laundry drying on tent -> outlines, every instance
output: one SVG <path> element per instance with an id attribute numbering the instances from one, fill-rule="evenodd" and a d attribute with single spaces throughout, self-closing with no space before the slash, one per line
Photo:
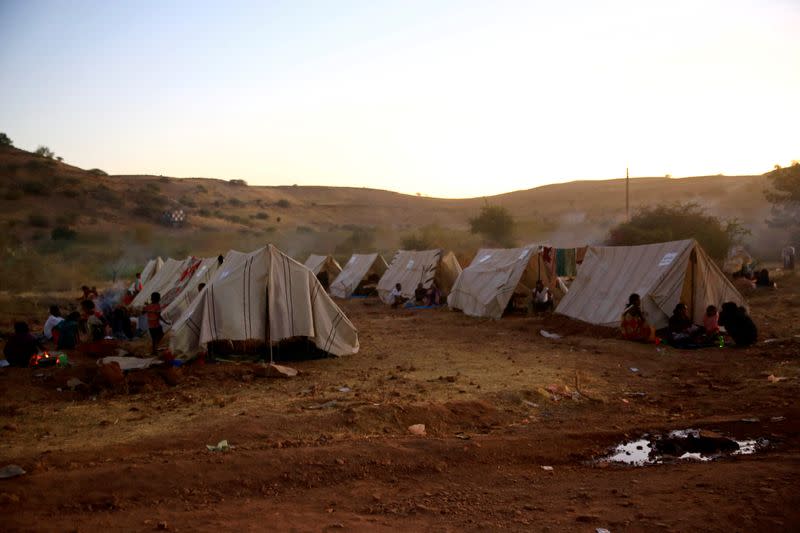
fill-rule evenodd
<path id="1" fill-rule="evenodd" d="M 311 254 L 305 262 L 305 266 L 315 274 L 327 292 L 331 282 L 341 273 L 342 269 L 338 262 L 332 256 L 319 255 Z"/>
<path id="2" fill-rule="evenodd" d="M 552 292 L 556 287 L 556 279 L 546 262 L 540 246 L 532 245 L 523 248 L 501 249 L 480 249 L 471 264 L 463 270 L 454 285 L 447 301 L 450 308 L 460 310 L 469 316 L 500 318 L 510 306 L 526 310 L 534 287 L 538 279 Z"/>
<path id="3" fill-rule="evenodd" d="M 330 294 L 335 297 L 344 299 L 353 296 L 365 296 L 376 292 L 378 283 L 388 267 L 383 257 L 378 254 L 353 254 L 345 265 L 342 271 L 333 281 L 330 286 Z"/>
<path id="4" fill-rule="evenodd" d="M 290 258 L 271 244 L 248 254 L 229 254 L 218 272 L 173 325 L 170 346 L 173 354 L 179 359 L 192 359 L 211 342 L 251 342 L 270 347 L 285 339 L 305 338 L 323 352 L 339 356 L 357 353 L 359 346 L 356 329 L 325 291 L 314 275 L 303 265 Z"/>
<path id="5" fill-rule="evenodd" d="M 377 288 L 379 296 L 384 303 L 392 304 L 394 300 L 391 295 L 397 284 L 401 285 L 400 294 L 407 300 L 414 300 L 416 288 L 421 284 L 426 289 L 430 289 L 433 285 L 439 291 L 443 300 L 449 295 L 454 284 L 462 270 L 454 254 L 440 249 L 422 251 L 408 251 L 402 250 L 397 252 L 388 268 L 379 281 Z"/>
<path id="6" fill-rule="evenodd" d="M 177 283 L 161 297 L 162 311 L 162 317 L 168 326 L 180 317 L 188 306 L 198 295 L 198 285 L 207 284 L 215 275 L 221 264 L 216 256 L 195 261 L 181 276 Z"/>
<path id="7" fill-rule="evenodd" d="M 189 257 L 183 260 L 177 260 L 170 258 L 166 260 L 158 271 L 149 281 L 145 283 L 142 289 L 131 302 L 130 307 L 135 311 L 140 311 L 149 300 L 152 293 L 157 292 L 163 295 L 177 283 L 178 283 L 182 275 L 196 260 L 191 257 Z"/>
<path id="8" fill-rule="evenodd" d="M 738 305 L 744 305 L 744 299 L 715 263 L 694 239 L 646 245 L 606 247 L 589 247 L 576 279 L 557 307 L 555 312 L 593 324 L 614 327 L 620 326 L 622 313 L 631 294 L 639 294 L 642 308 L 649 323 L 657 329 L 664 328 L 678 303 L 686 303 L 688 316 L 697 324 L 702 324 L 705 311 L 709 305 L 721 306 L 724 302 L 734 302 Z"/>

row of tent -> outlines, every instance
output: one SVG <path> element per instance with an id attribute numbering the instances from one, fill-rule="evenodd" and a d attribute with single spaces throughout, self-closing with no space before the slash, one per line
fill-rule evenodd
<path id="1" fill-rule="evenodd" d="M 639 293 L 650 322 L 657 328 L 665 327 L 677 302 L 686 303 L 695 322 L 701 323 L 706 306 L 731 301 L 745 305 L 740 293 L 694 239 L 655 244 L 625 247 L 589 247 L 579 252 L 582 260 L 569 290 L 559 282 L 553 250 L 539 245 L 508 249 L 481 249 L 463 271 L 453 253 L 440 250 L 398 251 L 389 265 L 379 254 L 354 254 L 343 268 L 330 256 L 311 255 L 303 266 L 271 245 L 247 254 L 230 250 L 221 263 L 217 258 L 149 261 L 142 273 L 143 289 L 135 298 L 131 306 L 141 308 L 154 290 L 162 294 L 162 317 L 172 326 L 171 349 L 179 357 L 190 357 L 212 340 L 262 340 L 268 343 L 294 337 L 307 337 L 320 349 L 338 356 L 358 352 L 357 331 L 330 296 L 345 299 L 364 290 L 375 290 L 382 301 L 389 303 L 391 290 L 399 282 L 403 295 L 411 300 L 419 283 L 426 289 L 435 283 L 450 307 L 476 317 L 500 318 L 514 294 L 528 294 L 539 279 L 561 299 L 555 312 L 592 324 L 618 327 L 622 310 L 630 293 Z M 322 272 L 332 281 L 327 292 L 318 278 Z M 201 282 L 207 285 L 198 292 Z"/>

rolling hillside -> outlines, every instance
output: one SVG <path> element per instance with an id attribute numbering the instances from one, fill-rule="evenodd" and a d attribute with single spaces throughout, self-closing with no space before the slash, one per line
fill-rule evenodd
<path id="1" fill-rule="evenodd" d="M 602 242 L 611 227 L 624 218 L 624 180 L 582 181 L 546 186 L 484 198 L 444 199 L 412 196 L 381 190 L 362 188 L 293 186 L 252 186 L 214 179 L 190 178 L 179 179 L 159 176 L 107 176 L 101 171 L 88 171 L 10 147 L 0 147 L 0 221 L 6 229 L 0 243 L 9 253 L 3 265 L 1 290 L 17 285 L 13 274 L 44 259 L 56 257 L 63 280 L 57 283 L 72 285 L 89 276 L 97 280 L 127 274 L 151 255 L 213 255 L 231 248 L 251 249 L 272 241 L 300 259 L 312 251 L 348 256 L 353 250 L 374 249 L 386 252 L 399 247 L 401 239 L 422 226 L 434 225 L 443 245 L 455 248 L 465 260 L 482 243 L 468 232 L 468 218 L 475 215 L 486 202 L 507 207 L 518 221 L 518 242 L 546 241 L 563 245 Z M 681 179 L 639 178 L 630 180 L 631 209 L 652 204 L 695 201 L 717 216 L 738 218 L 753 231 L 752 242 L 763 253 L 775 254 L 773 248 L 781 243 L 765 238 L 763 221 L 770 209 L 763 195 L 765 176 L 708 176 Z M 162 213 L 182 210 L 187 219 L 181 228 L 162 224 Z M 38 278 L 30 283 L 49 282 Z"/>

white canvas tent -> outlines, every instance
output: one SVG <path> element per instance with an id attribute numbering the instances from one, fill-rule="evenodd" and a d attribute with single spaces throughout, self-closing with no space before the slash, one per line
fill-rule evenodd
<path id="1" fill-rule="evenodd" d="M 639 293 L 649 323 L 657 328 L 666 326 L 676 304 L 682 302 L 688 306 L 690 315 L 695 323 L 701 323 L 707 305 L 719 306 L 728 300 L 744 306 L 743 297 L 694 239 L 638 246 L 590 247 L 569 292 L 558 305 L 556 312 L 593 324 L 616 327 L 620 325 L 621 315 L 631 293 Z"/>
<path id="2" fill-rule="evenodd" d="M 334 302 L 325 292 L 317 279 L 306 267 L 290 258 L 273 246 L 269 245 L 248 254 L 229 254 L 222 267 L 181 316 L 173 325 L 170 348 L 179 359 L 190 359 L 208 343 L 215 340 L 276 342 L 295 337 L 306 337 L 321 350 L 339 356 L 357 353 L 359 346 L 356 329 Z"/>
<path id="3" fill-rule="evenodd" d="M 353 254 L 346 264 L 342 271 L 331 284 L 330 289 L 330 294 L 335 297 L 344 299 L 350 297 L 362 282 L 372 276 L 376 276 L 379 279 L 386 271 L 388 266 L 382 256 L 376 253 L 372 254 Z"/>
<path id="4" fill-rule="evenodd" d="M 447 296 L 462 270 L 460 265 L 452 252 L 446 252 L 440 249 L 421 251 L 398 251 L 378 284 L 378 294 L 382 301 L 389 303 L 389 294 L 396 284 L 400 282 L 402 295 L 409 299 L 413 298 L 415 290 L 420 282 L 426 290 L 435 282 L 443 297 Z"/>
<path id="5" fill-rule="evenodd" d="M 198 295 L 198 286 L 202 283 L 207 283 L 213 278 L 219 267 L 219 262 L 217 256 L 200 260 L 189 267 L 193 271 L 181 273 L 184 278 L 180 280 L 162 296 L 162 318 L 167 325 L 171 324 L 181 316 L 185 310 Z"/>
<path id="6" fill-rule="evenodd" d="M 467 315 L 500 319 L 513 294 L 517 292 L 529 296 L 537 280 L 541 279 L 546 286 L 554 290 L 556 278 L 551 275 L 551 270 L 544 262 L 538 244 L 522 248 L 504 249 L 480 249 L 472 262 L 461 274 L 456 281 L 448 298 L 449 308 L 461 310 Z"/>
<path id="7" fill-rule="evenodd" d="M 143 285 L 150 281 L 156 273 L 160 270 L 164 263 L 164 262 L 159 256 L 154 259 L 150 259 L 141 272 L 141 282 Z"/>
<path id="8" fill-rule="evenodd" d="M 167 259 L 159 270 L 148 282 L 143 285 L 143 289 L 136 296 L 130 305 L 131 308 L 135 310 L 141 309 L 150 299 L 152 292 L 158 292 L 164 294 L 177 283 L 181 275 L 189 266 L 193 259 L 190 257 L 183 260 Z"/>
<path id="9" fill-rule="evenodd" d="M 311 254 L 307 259 L 304 265 L 316 275 L 318 276 L 322 272 L 326 272 L 329 280 L 333 280 L 341 273 L 342 269 L 338 262 L 331 255 L 319 255 Z"/>

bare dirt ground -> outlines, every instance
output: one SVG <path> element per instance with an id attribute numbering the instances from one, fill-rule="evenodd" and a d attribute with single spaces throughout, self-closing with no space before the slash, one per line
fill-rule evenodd
<path id="1" fill-rule="evenodd" d="M 451 311 L 393 311 L 371 300 L 350 300 L 341 304 L 359 330 L 362 349 L 357 356 L 290 363 L 302 373 L 288 380 L 260 378 L 253 364 L 190 365 L 171 372 L 151 370 L 134 373 L 116 386 L 70 391 L 65 382 L 76 375 L 90 382 L 95 363 L 86 355 L 72 354 L 77 367 L 63 370 L 0 369 L 0 465 L 19 464 L 28 474 L 0 481 L 1 530 L 60 531 L 197 531 L 460 530 L 569 531 L 727 531 L 797 530 L 800 525 L 800 405 L 800 276 L 780 279 L 781 289 L 750 294 L 753 315 L 761 330 L 757 346 L 686 351 L 622 342 L 613 333 L 556 317 L 511 317 L 498 321 L 474 319 Z M 599 461 L 615 443 L 649 432 L 685 428 L 709 429 L 739 438 L 767 438 L 770 446 L 751 456 L 733 456 L 713 461 L 630 467 Z M 1 301 L 4 321 L 38 310 L 36 303 Z M 233 450 L 213 453 L 205 447 L 226 438 Z M 411 436 L 407 427 L 425 423 L 427 436 Z M 558 341 L 541 337 L 541 328 L 566 335 Z M 142 340 L 131 348 L 144 350 Z"/>

